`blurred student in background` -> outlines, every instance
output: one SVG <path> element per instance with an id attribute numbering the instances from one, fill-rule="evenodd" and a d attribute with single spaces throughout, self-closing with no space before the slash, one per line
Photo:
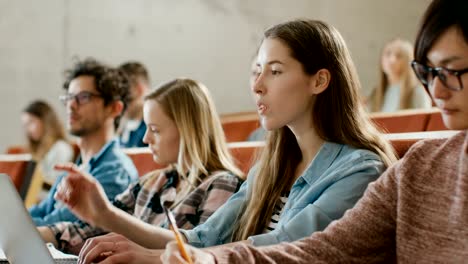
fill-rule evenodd
<path id="1" fill-rule="evenodd" d="M 379 80 L 377 87 L 373 91 L 369 103 L 370 110 L 373 112 L 393 112 L 404 109 L 419 108 L 431 108 L 431 100 L 424 90 L 419 84 L 411 68 L 410 62 L 413 58 L 413 49 L 412 45 L 409 41 L 397 38 L 387 43 L 384 47 L 382 52 L 380 61 Z"/>
<path id="2" fill-rule="evenodd" d="M 119 69 L 126 74 L 130 82 L 130 97 L 127 109 L 121 120 L 118 132 L 120 140 L 121 147 L 127 148 L 136 147 L 144 147 L 148 145 L 143 142 L 143 137 L 146 130 L 146 126 L 143 120 L 143 105 L 144 97 L 148 91 L 150 86 L 150 80 L 148 72 L 144 65 L 142 63 L 134 61 L 129 61 L 119 66 Z"/>
<path id="3" fill-rule="evenodd" d="M 43 191 L 39 196 L 43 198 L 48 189 L 47 185 L 51 186 L 55 181 L 61 172 L 54 170 L 53 166 L 57 163 L 72 161 L 74 154 L 73 148 L 67 140 L 63 126 L 54 110 L 49 104 L 44 101 L 39 100 L 35 100 L 25 107 L 21 115 L 21 119 L 27 140 L 27 149 L 31 154 L 33 159 L 38 163 L 37 168 L 41 170 L 41 174 L 45 185 Z"/>

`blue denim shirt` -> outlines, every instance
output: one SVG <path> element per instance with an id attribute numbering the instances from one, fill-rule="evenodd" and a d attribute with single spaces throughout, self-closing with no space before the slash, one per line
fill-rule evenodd
<path id="1" fill-rule="evenodd" d="M 103 187 L 106 193 L 107 197 L 111 200 L 126 189 L 131 182 L 138 179 L 138 173 L 131 159 L 121 151 L 118 141 L 115 139 L 106 144 L 98 153 L 91 158 L 87 167 L 87 171 L 97 179 Z M 66 174 L 65 172 L 58 177 L 48 194 L 47 198 L 37 205 L 29 209 L 32 218 L 37 226 L 47 225 L 63 221 L 77 221 L 78 219 L 70 210 L 61 203 L 56 201 L 54 198 L 58 185 Z M 78 158 L 76 164 L 81 165 L 81 158 Z"/>
<path id="2" fill-rule="evenodd" d="M 331 221 L 341 218 L 346 210 L 352 208 L 357 201 L 363 194 L 369 183 L 377 179 L 384 170 L 385 166 L 378 155 L 368 150 L 358 149 L 345 145 L 326 142 L 322 146 L 314 159 L 304 172 L 293 184 L 288 199 L 275 230 L 265 234 L 254 235 L 248 238 L 255 246 L 268 245 L 288 241 L 293 241 L 308 236 L 314 232 L 323 230 Z M 247 180 L 241 187 L 239 191 L 235 194 L 204 223 L 191 230 L 181 230 L 191 245 L 198 247 L 208 247 L 231 242 L 233 230 L 236 226 L 235 222 L 246 199 L 248 190 L 251 185 L 256 174 L 256 166 L 249 173 Z"/>

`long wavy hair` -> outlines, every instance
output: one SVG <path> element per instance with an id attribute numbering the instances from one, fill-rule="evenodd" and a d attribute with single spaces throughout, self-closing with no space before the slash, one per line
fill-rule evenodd
<path id="1" fill-rule="evenodd" d="M 222 126 L 213 101 L 207 88 L 202 84 L 191 79 L 187 79 L 179 78 L 164 84 L 150 93 L 145 97 L 145 101 L 150 100 L 154 100 L 158 103 L 169 118 L 174 121 L 180 135 L 179 151 L 177 164 L 175 166 L 181 176 L 189 183 L 186 188 L 178 192 L 176 200 L 180 200 L 202 182 L 199 175 L 209 175 L 209 172 L 213 172 L 219 170 L 227 170 L 242 178 L 244 177 L 243 173 L 237 168 L 227 147 Z M 186 170 L 188 167 L 188 175 Z"/>
<path id="2" fill-rule="evenodd" d="M 280 41 L 289 48 L 291 56 L 301 63 L 306 74 L 313 75 L 320 69 L 327 69 L 331 75 L 329 86 L 325 91 L 317 95 L 311 114 L 312 121 L 319 136 L 326 141 L 350 145 L 357 148 L 370 150 L 378 154 L 387 166 L 393 163 L 396 159 L 393 149 L 389 143 L 382 139 L 381 135 L 369 119 L 358 99 L 358 92 L 360 85 L 356 71 L 345 43 L 343 39 L 337 30 L 321 21 L 311 20 L 295 20 L 270 27 L 264 34 L 264 39 L 275 39 Z M 294 174 L 295 170 L 302 158 L 302 154 L 294 134 L 288 127 L 284 127 L 268 132 L 265 146 L 259 158 L 257 174 L 251 176 L 255 177 L 254 182 L 249 188 L 247 198 L 234 229 L 232 240 L 237 241 L 244 240 L 253 235 L 261 233 L 269 222 L 276 203 L 283 192 L 289 191 L 295 179 Z"/>
<path id="3" fill-rule="evenodd" d="M 400 78 L 400 88 L 399 109 L 406 109 L 411 108 L 411 103 L 415 89 L 417 89 L 418 82 L 416 77 L 410 66 L 410 64 L 413 59 L 413 45 L 409 41 L 397 38 L 388 42 L 384 47 L 382 51 L 380 59 L 379 74 L 379 81 L 371 96 L 372 104 L 372 111 L 377 112 L 381 111 L 386 91 L 389 85 L 389 81 L 387 76 L 384 71 L 382 66 L 383 54 L 387 46 L 393 43 L 398 43 L 398 46 L 403 57 L 403 67 Z"/>
<path id="4" fill-rule="evenodd" d="M 28 148 L 32 156 L 36 160 L 42 160 L 43 158 L 54 144 L 59 140 L 66 140 L 66 138 L 63 126 L 58 117 L 56 113 L 50 105 L 45 102 L 41 100 L 37 100 L 32 102 L 24 108 L 23 112 L 29 114 L 38 118 L 42 124 L 43 128 L 43 134 L 39 140 L 34 140 L 29 137 L 27 138 L 28 142 Z"/>

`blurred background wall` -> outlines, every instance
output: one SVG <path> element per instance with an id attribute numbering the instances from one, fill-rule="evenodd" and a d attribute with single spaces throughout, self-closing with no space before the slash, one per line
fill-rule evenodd
<path id="1" fill-rule="evenodd" d="M 352 53 L 363 87 L 363 93 L 367 94 L 377 80 L 379 54 L 383 44 L 394 37 L 399 36 L 413 41 L 422 14 L 430 0 L 290 0 L 114 0 L 46 0 L 36 1 L 16 0 L 0 0 L 0 119 L 2 123 L 2 131 L 0 139 L 0 151 L 12 144 L 19 144 L 24 141 L 19 117 L 24 106 L 33 99 L 41 98 L 52 104 L 64 120 L 66 110 L 58 103 L 58 96 L 62 93 L 63 71 L 72 65 L 74 57 L 83 58 L 91 56 L 112 65 L 116 65 L 127 60 L 137 60 L 143 62 L 150 71 L 153 86 L 179 76 L 191 77 L 205 83 L 212 93 L 220 113 L 250 111 L 255 109 L 249 93 L 248 84 L 250 61 L 259 43 L 263 30 L 269 26 L 293 18 L 309 18 L 323 20 L 335 26 L 343 35 Z"/>

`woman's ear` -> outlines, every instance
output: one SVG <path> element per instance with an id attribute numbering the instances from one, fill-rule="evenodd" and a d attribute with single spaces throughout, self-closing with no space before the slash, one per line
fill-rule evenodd
<path id="1" fill-rule="evenodd" d="M 313 77 L 311 85 L 311 89 L 312 93 L 316 95 L 321 93 L 327 89 L 329 85 L 331 79 L 331 75 L 328 69 L 320 69 Z"/>

